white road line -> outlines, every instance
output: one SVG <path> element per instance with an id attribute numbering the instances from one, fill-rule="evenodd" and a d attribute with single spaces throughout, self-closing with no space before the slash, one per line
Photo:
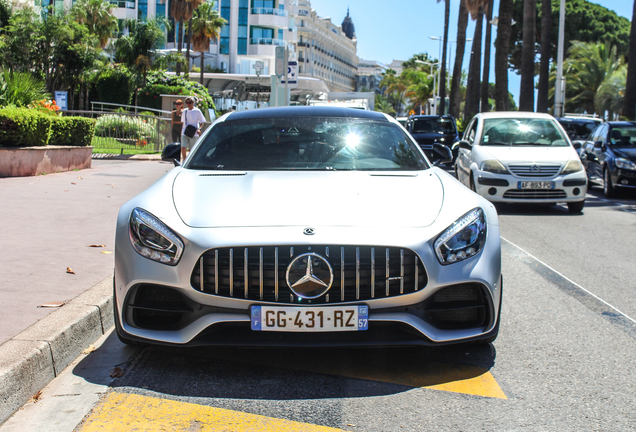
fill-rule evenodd
<path id="1" fill-rule="evenodd" d="M 533 259 L 537 261 L 572 284 L 591 296 L 603 303 L 623 316 L 631 321 L 636 324 L 636 320 L 632 318 L 615 307 L 604 300 L 600 298 L 593 293 L 583 287 L 570 279 L 547 264 L 523 249 L 519 246 L 508 240 L 503 237 L 500 238 L 518 249 Z"/>

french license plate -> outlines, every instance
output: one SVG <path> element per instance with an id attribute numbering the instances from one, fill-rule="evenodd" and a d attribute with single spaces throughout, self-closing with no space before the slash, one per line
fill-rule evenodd
<path id="1" fill-rule="evenodd" d="M 549 181 L 518 181 L 518 189 L 554 189 L 556 183 Z"/>
<path id="2" fill-rule="evenodd" d="M 360 331 L 368 329 L 368 306 L 358 305 L 354 306 L 327 306 L 305 307 L 283 306 L 251 306 L 251 329 L 257 331 L 304 332 Z"/>

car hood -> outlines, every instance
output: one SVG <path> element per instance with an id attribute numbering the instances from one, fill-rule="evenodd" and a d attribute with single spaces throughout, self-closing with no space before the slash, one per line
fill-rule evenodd
<path id="1" fill-rule="evenodd" d="M 636 161 L 636 148 L 634 147 L 617 147 L 616 146 L 612 147 L 612 149 L 617 156 L 620 157 L 634 161 Z"/>
<path id="2" fill-rule="evenodd" d="M 529 146 L 524 147 L 482 146 L 483 151 L 498 160 L 504 163 L 560 163 L 562 164 L 571 159 L 578 157 L 574 149 L 570 146 L 554 147 Z"/>
<path id="3" fill-rule="evenodd" d="M 444 199 L 442 182 L 434 170 L 410 173 L 382 172 L 282 172 L 278 171 L 240 172 L 206 172 L 183 169 L 175 178 L 172 189 L 174 204 L 180 217 L 186 225 L 197 228 L 228 227 L 307 226 L 359 226 L 384 227 L 391 226 L 420 227 L 432 225 L 440 211 Z"/>

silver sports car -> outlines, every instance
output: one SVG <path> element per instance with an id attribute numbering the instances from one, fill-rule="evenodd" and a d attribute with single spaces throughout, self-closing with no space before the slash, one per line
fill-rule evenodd
<path id="1" fill-rule="evenodd" d="M 463 186 L 451 175 L 430 163 L 410 135 L 392 118 L 381 113 L 341 108 L 291 107 L 234 112 L 219 118 L 202 136 L 182 166 L 173 169 L 145 191 L 122 206 L 117 220 L 114 282 L 116 331 L 125 344 L 147 343 L 183 345 L 308 346 L 435 345 L 472 341 L 492 342 L 498 334 L 502 294 L 501 249 L 497 213 L 491 203 Z"/>

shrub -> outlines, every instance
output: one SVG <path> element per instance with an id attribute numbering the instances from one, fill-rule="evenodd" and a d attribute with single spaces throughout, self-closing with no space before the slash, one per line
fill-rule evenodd
<path id="1" fill-rule="evenodd" d="M 207 88 L 197 82 L 188 80 L 182 76 L 167 75 L 164 71 L 154 71 L 147 76 L 147 85 L 139 90 L 139 95 L 138 97 L 139 105 L 151 108 L 161 109 L 161 94 L 167 94 L 187 96 L 196 96 L 199 102 L 196 107 L 200 108 L 206 117 L 208 116 L 208 109 L 216 110 L 213 100 L 209 93 Z"/>
<path id="2" fill-rule="evenodd" d="M 155 130 L 156 120 L 117 114 L 107 114 L 98 118 L 95 127 L 95 136 L 139 140 L 152 137 L 156 134 Z"/>
<path id="3" fill-rule="evenodd" d="M 79 117 L 57 117 L 52 117 L 51 132 L 49 141 L 49 145 L 68 146 L 90 146 L 94 134 L 96 121 L 94 119 Z"/>
<path id="4" fill-rule="evenodd" d="M 133 92 L 133 78 L 131 73 L 124 69 L 111 69 L 102 74 L 97 81 L 95 88 L 97 95 L 97 101 L 102 102 L 115 103 L 124 105 L 128 105 L 131 103 Z"/>
<path id="5" fill-rule="evenodd" d="M 35 101 L 52 98 L 46 90 L 44 81 L 27 72 L 11 72 L 6 70 L 0 74 L 0 105 L 14 105 L 20 107 L 25 107 Z"/>
<path id="6" fill-rule="evenodd" d="M 51 124 L 53 120 L 53 116 L 38 111 L 25 108 L 15 108 L 0 108 L 0 146 L 7 147 L 47 146 L 50 138 Z"/>

